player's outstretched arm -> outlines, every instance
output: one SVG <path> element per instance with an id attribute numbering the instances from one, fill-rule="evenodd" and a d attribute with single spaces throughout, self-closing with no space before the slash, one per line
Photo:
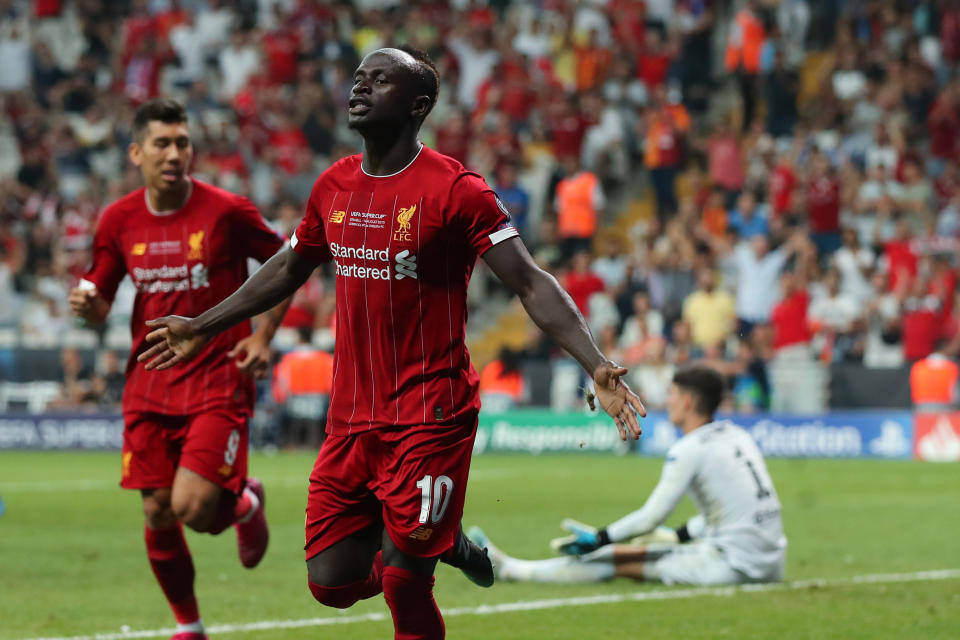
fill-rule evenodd
<path id="1" fill-rule="evenodd" d="M 624 441 L 630 435 L 636 440 L 642 432 L 636 415 L 645 416 L 646 412 L 639 398 L 621 379 L 628 370 L 606 359 L 597 346 L 583 317 L 570 297 L 553 277 L 538 267 L 519 238 L 511 238 L 494 246 L 483 255 L 484 259 L 501 281 L 518 295 L 526 311 L 538 326 L 553 338 L 580 363 L 593 378 L 597 397 L 602 407 L 614 420 Z"/>
<path id="2" fill-rule="evenodd" d="M 261 266 L 237 291 L 217 305 L 195 318 L 169 316 L 147 321 L 147 325 L 153 329 L 147 336 L 147 341 L 157 343 L 138 356 L 138 362 L 146 362 L 146 369 L 167 369 L 181 361 L 193 357 L 211 337 L 240 322 L 274 307 L 294 293 L 306 280 L 317 265 L 288 248 L 282 250 Z"/>

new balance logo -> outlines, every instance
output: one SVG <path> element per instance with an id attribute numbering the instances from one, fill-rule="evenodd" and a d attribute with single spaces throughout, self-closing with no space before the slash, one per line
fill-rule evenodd
<path id="1" fill-rule="evenodd" d="M 401 280 L 407 277 L 418 280 L 417 271 L 416 255 L 411 254 L 409 250 L 405 250 L 396 254 L 395 259 L 396 262 L 395 267 L 396 273 L 394 279 Z"/>
<path id="2" fill-rule="evenodd" d="M 410 538 L 419 541 L 428 541 L 432 535 L 434 529 L 427 528 L 420 526 L 409 535 Z"/>

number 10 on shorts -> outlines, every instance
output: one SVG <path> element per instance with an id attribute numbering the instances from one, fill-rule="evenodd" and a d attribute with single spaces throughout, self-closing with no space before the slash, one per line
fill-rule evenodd
<path id="1" fill-rule="evenodd" d="M 438 476 L 434 481 L 433 475 L 425 475 L 421 480 L 417 481 L 416 486 L 421 492 L 421 506 L 419 521 L 422 525 L 427 522 L 428 516 L 433 524 L 440 522 L 444 515 L 449 503 L 453 487 L 453 480 L 445 475 Z"/>

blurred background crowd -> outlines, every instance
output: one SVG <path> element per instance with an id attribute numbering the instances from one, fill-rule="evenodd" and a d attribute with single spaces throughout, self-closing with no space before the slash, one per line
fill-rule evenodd
<path id="1" fill-rule="evenodd" d="M 121 389 L 133 285 L 125 284 L 106 328 L 77 327 L 66 306 L 67 293 L 86 266 L 98 214 L 106 204 L 139 186 L 139 175 L 126 159 L 133 110 L 144 100 L 162 94 L 180 98 L 188 108 L 196 153 L 192 175 L 251 198 L 271 223 L 290 234 L 317 175 L 339 157 L 358 152 L 359 138 L 344 126 L 353 69 L 364 54 L 381 46 L 408 43 L 431 53 L 443 77 L 439 102 L 424 125 L 422 141 L 482 174 L 498 192 L 538 262 L 556 275 L 583 312 L 606 354 L 632 368 L 630 380 L 650 408 L 662 407 L 672 372 L 685 363 L 708 360 L 731 380 L 727 408 L 807 412 L 830 406 L 829 377 L 837 364 L 890 370 L 958 352 L 957 251 L 960 234 L 960 3 L 955 0 L 602 0 L 476 1 L 312 0 L 0 0 L 0 378 L 20 384 L 51 380 L 38 405 L 67 407 L 115 405 Z M 471 291 L 471 341 L 491 407 L 546 401 L 558 408 L 576 400 L 579 377 L 534 327 L 509 321 L 518 311 L 482 268 Z M 297 295 L 278 340 L 279 351 L 329 350 L 335 337 L 332 274 L 321 269 Z M 547 363 L 552 386 L 542 394 L 531 379 L 530 363 Z"/>

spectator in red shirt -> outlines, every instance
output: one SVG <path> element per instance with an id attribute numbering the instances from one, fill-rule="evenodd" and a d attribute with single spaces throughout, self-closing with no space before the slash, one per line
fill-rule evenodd
<path id="1" fill-rule="evenodd" d="M 274 158 L 274 164 L 291 175 L 297 172 L 299 164 L 299 157 L 303 151 L 309 151 L 309 146 L 306 137 L 290 116 L 285 112 L 273 114 L 277 117 L 277 126 L 270 131 L 268 139 L 268 147 Z"/>
<path id="2" fill-rule="evenodd" d="M 325 295 L 324 285 L 319 272 L 315 272 L 294 294 L 288 312 L 284 317 L 281 326 L 298 329 L 305 328 L 311 329 L 315 327 L 319 310 Z"/>
<path id="3" fill-rule="evenodd" d="M 884 255 L 887 271 L 889 275 L 890 289 L 894 291 L 903 288 L 908 291 L 917 273 L 917 257 L 912 248 L 912 235 L 907 218 L 901 215 L 897 218 L 894 238 L 888 241 L 884 247 Z"/>
<path id="4" fill-rule="evenodd" d="M 954 64 L 960 60 L 960 8 L 951 3 L 946 3 L 939 18 L 941 47 L 944 60 Z"/>
<path id="5" fill-rule="evenodd" d="M 158 44 L 154 35 L 148 32 L 144 34 L 142 38 L 132 43 L 132 52 L 124 69 L 123 86 L 123 92 L 129 99 L 138 104 L 157 96 L 159 92 L 159 79 L 161 67 L 170 56 L 165 53 L 169 51 L 168 47 L 161 48 Z"/>
<path id="6" fill-rule="evenodd" d="M 940 253 L 933 256 L 929 270 L 930 274 L 927 293 L 936 296 L 940 301 L 941 315 L 944 323 L 953 312 L 954 296 L 957 285 L 957 274 L 951 265 L 951 254 Z"/>
<path id="7" fill-rule="evenodd" d="M 496 157 L 497 166 L 522 156 L 522 149 L 519 140 L 513 130 L 511 120 L 506 113 L 502 112 L 498 115 L 495 126 L 483 137 L 483 142 L 491 148 Z"/>
<path id="8" fill-rule="evenodd" d="M 772 215 L 776 217 L 786 214 L 792 210 L 794 194 L 797 184 L 797 179 L 792 154 L 788 152 L 779 154 L 776 165 L 770 175 L 768 189 Z"/>
<path id="9" fill-rule="evenodd" d="M 937 342 L 941 335 L 941 323 L 942 317 L 940 301 L 935 295 L 926 293 L 927 283 L 924 278 L 916 278 L 910 290 L 912 294 L 905 299 L 902 306 L 903 310 L 902 329 L 904 354 L 907 361 L 915 361 L 926 357 L 935 350 Z"/>
<path id="10" fill-rule="evenodd" d="M 573 255 L 570 262 L 570 269 L 564 277 L 562 282 L 565 289 L 569 294 L 585 318 L 589 318 L 589 299 L 593 294 L 602 292 L 606 289 L 603 280 L 593 273 L 590 269 L 590 254 L 584 250 Z"/>
<path id="11" fill-rule="evenodd" d="M 947 160 L 957 158 L 957 139 L 960 134 L 960 114 L 958 110 L 957 88 L 951 84 L 943 89 L 930 110 L 927 120 L 930 138 L 930 155 L 941 164 Z"/>
<path id="12" fill-rule="evenodd" d="M 644 83 L 649 91 L 662 85 L 666 82 L 667 74 L 672 60 L 668 47 L 663 41 L 659 29 L 649 28 L 645 31 L 644 42 L 644 49 L 637 57 L 637 75 Z"/>
<path id="13" fill-rule="evenodd" d="M 589 123 L 585 117 L 580 113 L 576 105 L 576 97 L 562 97 L 551 105 L 548 120 L 553 142 L 553 155 L 559 158 L 568 156 L 579 157 L 584 136 Z"/>
<path id="14" fill-rule="evenodd" d="M 728 208 L 732 207 L 738 194 L 743 187 L 745 180 L 744 162 L 739 139 L 735 130 L 729 121 L 725 120 L 706 143 L 706 149 L 708 160 L 708 171 L 712 182 L 724 189 L 727 195 L 725 204 Z"/>
<path id="15" fill-rule="evenodd" d="M 801 276 L 791 272 L 786 272 L 781 275 L 782 300 L 774 307 L 771 316 L 774 336 L 773 343 L 775 350 L 779 351 L 785 348 L 807 344 L 811 337 L 807 321 L 807 312 L 809 304 L 809 296 Z"/>
<path id="16" fill-rule="evenodd" d="M 811 236 L 821 258 L 826 258 L 842 246 L 839 218 L 840 208 L 840 182 L 831 167 L 828 157 L 824 153 L 816 152 L 811 156 L 811 174 L 806 184 L 806 200 Z"/>
<path id="17" fill-rule="evenodd" d="M 275 84 L 286 84 L 295 80 L 298 66 L 300 46 L 300 39 L 297 32 L 282 26 L 276 30 L 269 32 L 263 37 L 263 49 L 266 57 L 270 80 Z M 275 5 L 275 10 L 282 15 L 279 5 Z"/>
<path id="18" fill-rule="evenodd" d="M 500 109 L 509 116 L 515 127 L 526 125 L 531 111 L 536 101 L 536 97 L 531 86 L 530 78 L 522 61 L 514 60 L 508 60 L 504 61 L 505 76 L 503 82 Z"/>
<path id="19" fill-rule="evenodd" d="M 141 42 L 149 36 L 157 36 L 158 26 L 154 16 L 150 14 L 147 0 L 134 0 L 129 16 L 124 19 L 122 25 L 123 49 L 122 60 L 125 65 L 138 49 Z"/>

